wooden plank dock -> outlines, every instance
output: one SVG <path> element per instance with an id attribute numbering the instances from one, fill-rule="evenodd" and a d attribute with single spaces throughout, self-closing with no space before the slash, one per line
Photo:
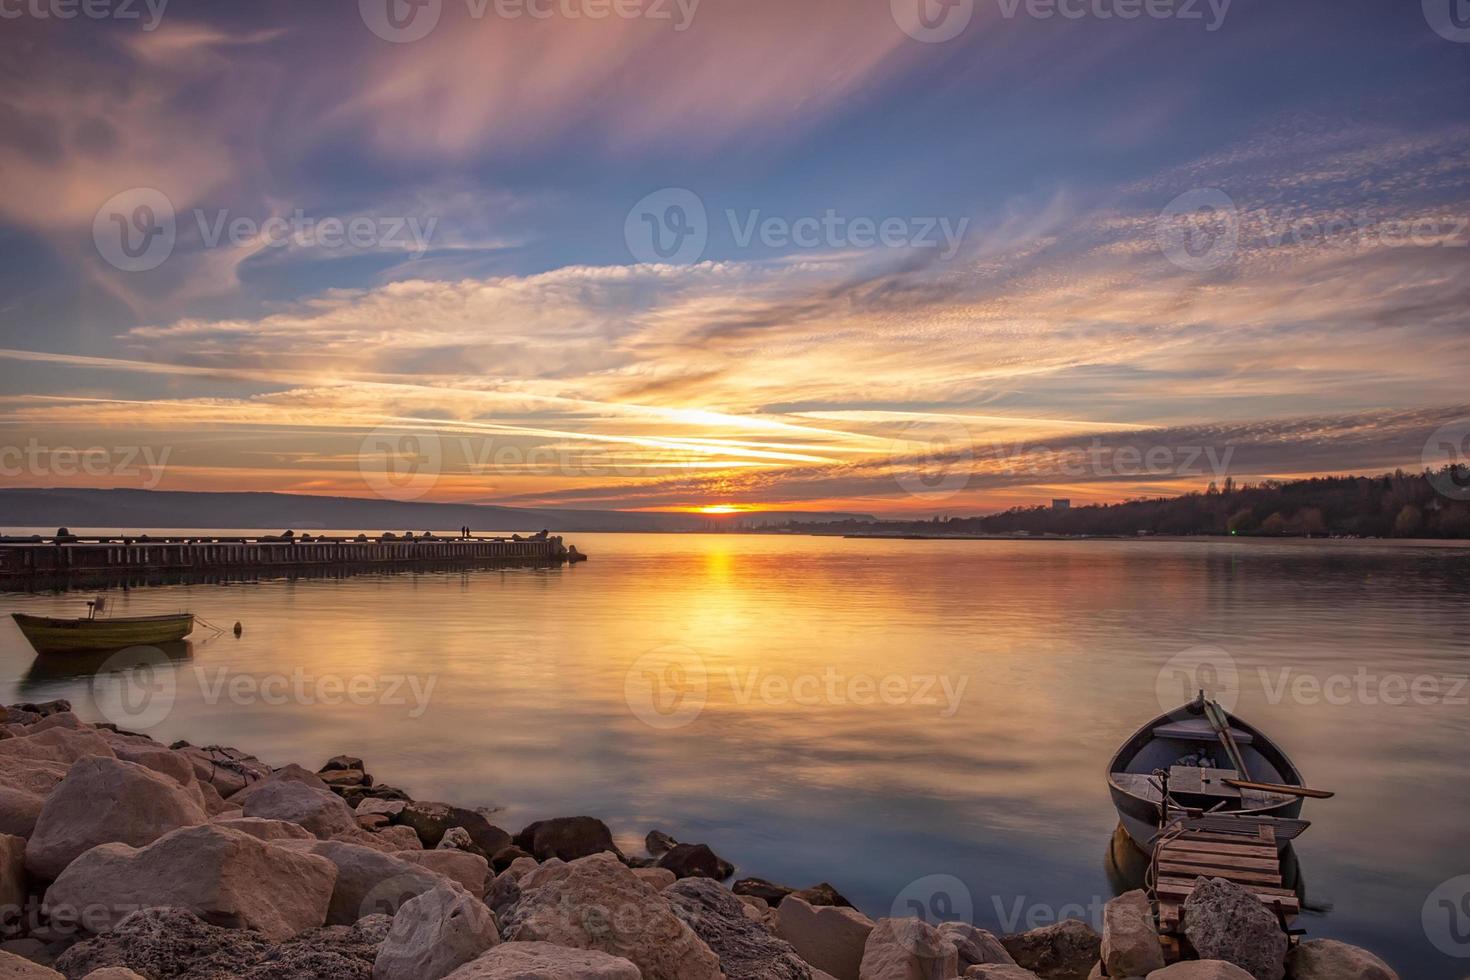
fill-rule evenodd
<path id="1" fill-rule="evenodd" d="M 582 560 L 586 557 L 556 535 L 460 538 L 456 537 L 362 535 L 352 536 L 306 535 L 248 537 L 65 536 L 0 540 L 0 582 L 12 588 L 29 580 L 162 573 L 252 572 L 311 568 L 390 567 L 443 563 L 558 565 Z"/>

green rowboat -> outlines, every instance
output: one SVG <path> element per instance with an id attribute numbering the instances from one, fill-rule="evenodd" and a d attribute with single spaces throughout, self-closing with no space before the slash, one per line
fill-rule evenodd
<path id="1" fill-rule="evenodd" d="M 180 613 L 156 616 L 66 619 L 12 613 L 16 623 L 38 654 L 119 649 L 137 645 L 152 645 L 181 640 L 193 630 L 194 620 L 193 613 Z"/>

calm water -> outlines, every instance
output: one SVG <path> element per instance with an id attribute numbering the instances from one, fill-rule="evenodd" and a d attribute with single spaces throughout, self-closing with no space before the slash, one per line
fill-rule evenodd
<path id="1" fill-rule="evenodd" d="M 1297 847 L 1310 912 L 1299 925 L 1378 950 L 1408 977 L 1465 977 L 1470 961 L 1439 953 L 1430 938 L 1470 956 L 1470 908 L 1425 901 L 1441 882 L 1470 872 L 1469 689 L 1470 551 L 1294 543 L 889 541 L 743 536 L 576 535 L 593 560 L 579 567 L 166 587 L 112 593 L 118 615 L 189 609 L 222 627 L 241 621 L 245 632 L 195 643 L 149 681 L 155 697 L 118 707 L 118 673 L 93 686 L 91 676 L 44 675 L 8 616 L 0 627 L 0 694 L 6 701 L 67 697 L 93 719 L 127 710 L 157 738 L 236 744 L 274 763 L 318 764 L 339 751 L 362 755 L 377 778 L 424 798 L 503 806 L 502 823 L 513 831 L 534 818 L 582 812 L 602 816 L 631 850 L 652 827 L 713 846 L 747 873 L 801 886 L 828 879 L 873 916 L 917 898 L 1003 931 L 1049 922 L 1058 913 L 1092 918 L 1114 889 L 1107 855 L 1115 822 L 1102 772 L 1115 745 L 1183 688 L 1170 658 L 1205 644 L 1216 648 L 1203 675 L 1238 693 L 1237 711 L 1282 742 L 1312 782 L 1339 796 L 1306 804 L 1314 825 Z M 76 614 L 82 596 L 2 595 L 0 610 Z M 353 682 L 360 702 L 354 704 L 330 684 Z"/>

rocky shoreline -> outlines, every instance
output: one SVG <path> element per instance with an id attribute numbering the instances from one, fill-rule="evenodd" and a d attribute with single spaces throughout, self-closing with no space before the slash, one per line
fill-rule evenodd
<path id="1" fill-rule="evenodd" d="M 734 879 L 736 869 L 704 843 L 682 843 L 657 829 L 647 834 L 647 855 L 624 855 L 604 822 L 588 815 L 539 820 L 513 834 L 495 825 L 492 811 L 421 800 L 375 780 L 359 758 L 339 755 L 315 770 L 296 765 L 274 768 L 235 748 L 173 743 L 80 720 L 64 700 L 0 710 L 0 979 L 193 980 L 749 980 L 1081 980 L 1122 976 L 1166 980 L 1398 980 L 1394 972 L 1369 952 L 1330 940 L 1312 940 L 1291 949 L 1273 917 L 1242 887 L 1217 879 L 1200 885 L 1185 910 L 1187 939 L 1198 959 L 1165 966 L 1146 895 L 1132 891 L 1106 904 L 1101 935 L 1078 919 L 1002 937 L 965 923 L 865 917 L 828 882 L 798 889 L 755 878 Z"/>

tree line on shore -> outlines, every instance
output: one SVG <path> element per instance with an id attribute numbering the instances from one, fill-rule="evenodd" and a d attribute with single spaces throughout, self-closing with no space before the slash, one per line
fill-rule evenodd
<path id="1" fill-rule="evenodd" d="M 976 534 L 1151 535 L 1345 536 L 1419 538 L 1470 538 L 1470 466 L 1461 465 L 1410 473 L 1401 470 L 1377 476 L 1330 476 L 1291 481 L 1268 480 L 1238 484 L 1228 478 L 1201 491 L 1170 498 L 1163 497 L 1058 509 L 1047 505 L 1014 508 L 987 516 L 935 518 L 921 521 L 846 521 L 781 529 L 833 533 Z"/>

